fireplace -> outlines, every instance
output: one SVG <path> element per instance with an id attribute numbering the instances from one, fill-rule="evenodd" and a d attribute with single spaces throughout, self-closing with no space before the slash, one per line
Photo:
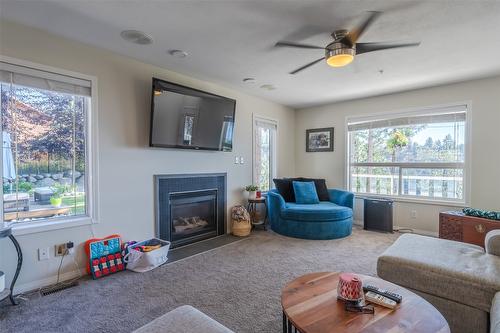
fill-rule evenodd
<path id="1" fill-rule="evenodd" d="M 225 234 L 226 216 L 226 174 L 195 174 L 191 175 L 167 175 L 155 176 L 157 213 L 156 220 L 157 237 L 172 242 L 172 248 L 219 236 Z"/>

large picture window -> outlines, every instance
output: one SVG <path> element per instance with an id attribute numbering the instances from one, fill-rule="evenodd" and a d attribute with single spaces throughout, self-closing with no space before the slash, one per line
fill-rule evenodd
<path id="1" fill-rule="evenodd" d="M 277 123 L 271 120 L 259 118 L 254 118 L 254 147 L 253 172 L 254 184 L 258 186 L 260 191 L 268 191 L 273 187 L 273 183 L 272 179 L 275 177 L 276 169 L 276 158 L 275 160 L 276 152 L 276 139 Z"/>
<path id="2" fill-rule="evenodd" d="M 348 181 L 351 191 L 360 194 L 379 195 L 434 200 L 465 202 L 465 167 L 467 135 L 466 129 L 467 105 L 456 106 L 411 113 L 397 116 L 362 119 L 349 118 L 347 126 L 348 130 Z"/>
<path id="3" fill-rule="evenodd" d="M 3 205 L 3 219 L 8 222 L 22 223 L 89 216 L 88 183 L 89 175 L 88 156 L 88 122 L 91 103 L 91 81 L 81 79 L 2 62 L 0 73 L 1 111 L 2 135 Z"/>

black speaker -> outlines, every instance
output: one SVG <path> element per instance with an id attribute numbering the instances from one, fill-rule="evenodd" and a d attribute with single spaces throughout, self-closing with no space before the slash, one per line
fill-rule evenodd
<path id="1" fill-rule="evenodd" d="M 393 233 L 393 201 L 389 199 L 384 199 L 364 198 L 364 230 L 372 230 Z"/>

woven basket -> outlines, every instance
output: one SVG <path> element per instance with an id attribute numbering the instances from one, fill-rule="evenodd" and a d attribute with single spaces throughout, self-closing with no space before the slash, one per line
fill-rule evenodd
<path id="1" fill-rule="evenodd" d="M 231 230 L 233 235 L 241 237 L 248 236 L 251 231 L 251 223 L 250 217 L 246 209 L 243 206 L 239 205 L 232 208 L 231 214 L 232 220 Z"/>

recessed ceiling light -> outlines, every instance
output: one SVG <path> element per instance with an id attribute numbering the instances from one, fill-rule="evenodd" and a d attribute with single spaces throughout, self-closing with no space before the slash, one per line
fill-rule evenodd
<path id="1" fill-rule="evenodd" d="M 256 81 L 256 79 L 251 77 L 246 77 L 248 78 L 244 78 L 242 81 L 245 83 L 250 84 L 254 84 Z"/>
<path id="2" fill-rule="evenodd" d="M 271 84 L 263 84 L 265 85 L 261 85 L 260 88 L 263 89 L 270 90 L 268 91 L 274 90 L 277 88 Z"/>
<path id="3" fill-rule="evenodd" d="M 120 33 L 121 37 L 127 41 L 137 44 L 142 45 L 152 44 L 153 42 L 153 38 L 149 35 L 141 31 L 135 30 L 125 30 Z"/>
<path id="4" fill-rule="evenodd" d="M 188 53 L 184 51 L 175 49 L 176 50 L 169 50 L 168 53 L 173 56 L 177 58 L 184 58 L 188 56 Z"/>

